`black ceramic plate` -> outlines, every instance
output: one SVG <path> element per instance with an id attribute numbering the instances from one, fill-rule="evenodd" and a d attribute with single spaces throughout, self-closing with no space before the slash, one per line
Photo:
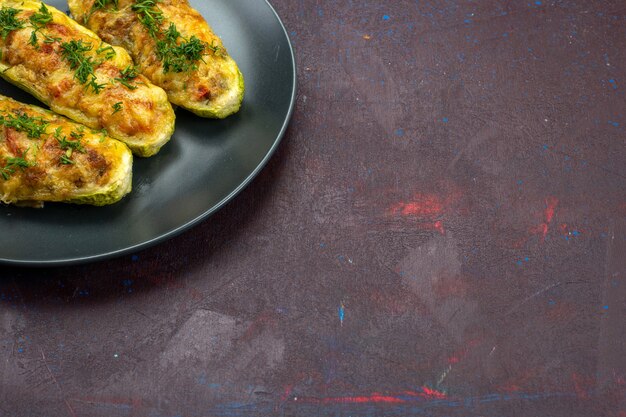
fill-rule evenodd
<path id="1" fill-rule="evenodd" d="M 204 219 L 221 207 L 246 186 L 265 164 L 276 148 L 285 130 L 293 108 L 295 96 L 295 61 L 288 36 L 278 16 L 265 0 L 191 0 L 191 4 L 202 13 L 237 62 L 244 76 L 246 89 L 243 106 L 239 113 L 221 121 L 203 119 L 181 109 L 177 110 L 176 130 L 172 139 L 156 156 L 146 159 L 135 159 L 132 193 L 113 206 L 101 207 L 48 204 L 42 210 L 0 205 L 0 263 L 36 266 L 71 264 L 116 256 L 138 250 L 171 237 Z M 41 104 L 24 93 L 0 79 L 0 93 L 28 103 Z M 67 10 L 66 0 L 48 0 L 49 4 L 63 11 Z"/>

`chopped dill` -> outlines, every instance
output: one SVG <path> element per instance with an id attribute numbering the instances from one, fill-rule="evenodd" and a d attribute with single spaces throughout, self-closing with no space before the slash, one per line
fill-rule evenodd
<path id="1" fill-rule="evenodd" d="M 64 154 L 60 156 L 59 161 L 61 164 L 66 165 L 72 165 L 76 163 L 71 159 L 71 149 L 67 149 L 69 150 Z M 69 151 L 69 155 L 67 154 Z"/>
<path id="2" fill-rule="evenodd" d="M 95 0 L 89 12 L 84 18 L 84 23 L 87 23 L 89 19 L 90 19 L 94 12 L 105 9 L 108 5 L 113 5 L 115 10 L 119 9 L 118 8 L 118 0 Z"/>
<path id="3" fill-rule="evenodd" d="M 188 39 L 182 36 L 174 24 L 170 22 L 169 26 L 164 30 L 160 27 L 164 22 L 164 16 L 162 10 L 157 6 L 158 0 L 136 0 L 131 8 L 137 15 L 138 20 L 147 29 L 148 33 L 156 42 L 156 56 L 162 62 L 164 73 L 173 72 L 178 73 L 197 69 L 197 62 L 201 60 L 207 48 L 217 54 L 220 49 L 219 46 L 209 45 L 193 35 Z"/>
<path id="4" fill-rule="evenodd" d="M 62 130 L 59 126 L 54 133 L 54 137 L 57 141 L 61 150 L 65 150 L 64 154 L 60 156 L 59 163 L 66 165 L 75 163 L 71 158 L 74 151 L 83 153 L 85 150 L 80 140 L 84 135 L 84 134 L 72 131 L 69 136 L 75 140 L 68 140 L 68 138 L 62 134 Z"/>
<path id="5" fill-rule="evenodd" d="M 112 109 L 113 107 L 113 113 L 111 114 L 114 114 L 122 110 L 123 106 L 122 107 L 122 102 L 118 102 L 114 104 L 113 103 Z"/>
<path id="6" fill-rule="evenodd" d="M 31 117 L 24 113 L 18 113 L 17 111 L 15 115 L 10 114 L 0 115 L 0 124 L 20 132 L 25 132 L 30 139 L 38 139 L 45 133 L 48 123 L 39 117 Z"/>
<path id="7" fill-rule="evenodd" d="M 61 44 L 61 55 L 68 63 L 71 69 L 75 71 L 75 76 L 81 83 L 91 87 L 95 94 L 98 94 L 104 88 L 106 84 L 98 84 L 94 70 L 95 66 L 99 65 L 99 62 L 94 61 L 92 57 L 86 55 L 86 53 L 92 50 L 92 45 L 88 42 L 84 42 L 80 40 L 72 40 Z"/>
<path id="8" fill-rule="evenodd" d="M 80 140 L 84 135 L 72 131 L 69 136 L 75 140 L 68 140 L 66 136 L 62 135 L 62 131 L 60 127 L 55 130 L 54 134 L 54 138 L 58 141 L 59 147 L 63 150 L 72 149 L 70 150 L 75 150 L 79 152 L 84 152 L 84 148 Z"/>
<path id="9" fill-rule="evenodd" d="M 25 159 L 28 148 L 20 155 L 22 156 L 5 158 L 5 165 L 0 168 L 0 176 L 5 180 L 9 180 L 12 173 L 14 173 L 17 168 L 19 168 L 23 170 L 33 165 Z"/>
<path id="10" fill-rule="evenodd" d="M 109 45 L 105 46 L 101 43 L 99 48 L 96 51 L 97 54 L 104 54 L 106 60 L 109 60 L 116 56 L 116 53 L 113 47 Z"/>
<path id="11" fill-rule="evenodd" d="M 138 15 L 138 19 L 147 29 L 151 37 L 156 38 L 160 31 L 159 25 L 160 26 L 164 19 L 163 13 L 157 6 L 158 0 L 136 0 L 131 9 Z"/>
<path id="12" fill-rule="evenodd" d="M 37 33 L 49 23 L 53 21 L 53 17 L 47 7 L 42 2 L 40 9 L 28 18 L 34 31 L 33 30 L 29 39 L 29 44 L 38 49 L 38 40 Z M 51 43 L 55 41 L 60 38 L 53 38 L 43 33 L 45 43 Z"/>
<path id="13" fill-rule="evenodd" d="M 0 11 L 0 36 L 5 40 L 12 31 L 24 28 L 24 21 L 17 18 L 17 14 L 21 11 L 15 8 L 7 7 L 3 7 Z"/>
<path id="14" fill-rule="evenodd" d="M 129 65 L 124 69 L 120 71 L 120 77 L 114 78 L 118 82 L 126 87 L 131 90 L 138 88 L 134 85 L 129 83 L 136 78 L 139 74 L 138 70 L 133 65 Z"/>

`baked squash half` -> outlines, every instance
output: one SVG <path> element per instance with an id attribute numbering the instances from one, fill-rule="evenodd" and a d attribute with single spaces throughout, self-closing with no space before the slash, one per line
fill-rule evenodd
<path id="1" fill-rule="evenodd" d="M 109 135 L 126 143 L 135 154 L 141 156 L 150 156 L 156 153 L 170 138 L 174 130 L 175 115 L 164 91 L 138 72 L 127 52 L 121 48 L 105 44 L 98 36 L 59 11 L 38 1 L 26 0 L 0 0 L 0 74 L 4 79 L 29 92 L 46 104 L 54 111 L 94 129 L 106 129 Z"/>
<path id="2" fill-rule="evenodd" d="M 167 92 L 170 101 L 202 117 L 224 118 L 238 111 L 244 96 L 244 79 L 236 63 L 229 55 L 219 37 L 215 35 L 201 14 L 190 6 L 187 0 L 68 0 L 69 8 L 74 17 L 99 35 L 105 42 L 125 48 L 131 55 L 143 74 Z"/>
<path id="3" fill-rule="evenodd" d="M 115 203 L 131 191 L 132 174 L 132 154 L 125 144 L 107 136 L 101 131 L 96 131 L 36 106 L 23 104 L 0 94 L 0 199 L 3 203 L 36 206 L 42 206 L 44 202 L 65 202 L 100 206 Z"/>

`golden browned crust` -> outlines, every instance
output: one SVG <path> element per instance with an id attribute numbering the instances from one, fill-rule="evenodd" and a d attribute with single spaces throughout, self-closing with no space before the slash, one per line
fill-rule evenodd
<path id="1" fill-rule="evenodd" d="M 184 0 L 162 0 L 154 3 L 158 13 L 162 13 L 162 20 L 157 25 L 159 32 L 156 36 L 149 31 L 145 24 L 141 22 L 141 13 L 135 7 L 142 1 L 130 0 L 119 0 L 116 8 L 111 0 L 103 9 L 93 9 L 94 0 L 69 0 L 69 6 L 73 16 L 95 32 L 107 42 L 125 48 L 131 55 L 143 74 L 166 91 L 171 102 L 204 117 L 223 118 L 238 111 L 242 102 L 244 91 L 243 77 L 235 62 L 229 55 L 221 40 L 211 29 L 203 17 Z M 192 68 L 179 71 L 168 66 L 158 52 L 158 41 L 164 39 L 164 34 L 173 23 L 180 35 L 177 45 L 195 38 L 204 45 L 201 59 L 193 61 Z"/>
<path id="2" fill-rule="evenodd" d="M 39 107 L 23 104 L 4 96 L 0 96 L 0 202 L 9 203 L 55 201 L 101 205 L 114 203 L 130 192 L 132 172 L 132 155 L 126 145 L 99 132 L 78 124 Z"/>
<path id="3" fill-rule="evenodd" d="M 122 48 L 114 47 L 102 42 L 94 33 L 84 28 L 53 7 L 46 6 L 53 20 L 38 28 L 31 22 L 32 16 L 41 12 L 42 3 L 36 1 L 0 0 L 0 10 L 17 9 L 16 19 L 22 22 L 23 27 L 8 32 L 5 37 L 0 36 L 0 73 L 3 78 L 33 94 L 55 111 L 92 128 L 105 129 L 112 137 L 124 141 L 138 155 L 149 156 L 157 152 L 169 139 L 173 132 L 175 115 L 164 91 L 150 82 L 146 77 L 138 74 L 134 77 L 126 76 L 133 67 L 132 59 Z M 67 48 L 73 44 L 85 49 L 76 55 L 90 63 L 92 71 L 81 79 L 77 64 L 73 65 Z M 33 31 L 38 41 L 32 42 Z"/>

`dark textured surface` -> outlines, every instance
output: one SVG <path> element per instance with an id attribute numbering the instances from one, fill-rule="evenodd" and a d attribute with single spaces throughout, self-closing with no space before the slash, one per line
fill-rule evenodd
<path id="1" fill-rule="evenodd" d="M 626 9 L 622 1 L 346 1 L 272 1 L 291 34 L 299 66 L 299 97 L 293 120 L 281 148 L 261 175 L 235 200 L 209 220 L 182 235 L 136 255 L 97 264 L 51 270 L 31 270 L 2 267 L 0 283 L 0 416 L 500 416 L 626 416 L 626 337 L 626 100 Z"/>

